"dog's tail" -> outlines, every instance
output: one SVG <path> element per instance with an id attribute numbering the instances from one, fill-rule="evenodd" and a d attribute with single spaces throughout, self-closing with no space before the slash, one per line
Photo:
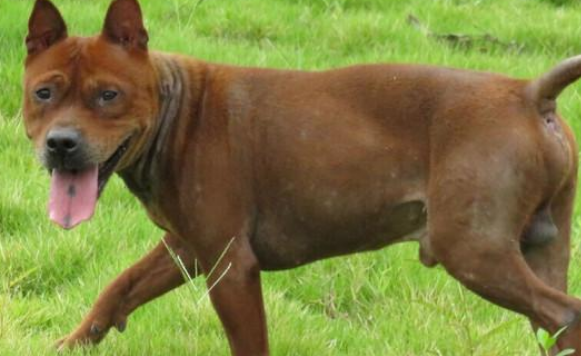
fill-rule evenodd
<path id="1" fill-rule="evenodd" d="M 532 80 L 528 86 L 528 89 L 532 99 L 540 103 L 544 101 L 554 101 L 561 92 L 569 85 L 578 80 L 581 76 L 581 55 L 579 55 L 565 60 L 546 73 L 536 79 Z"/>

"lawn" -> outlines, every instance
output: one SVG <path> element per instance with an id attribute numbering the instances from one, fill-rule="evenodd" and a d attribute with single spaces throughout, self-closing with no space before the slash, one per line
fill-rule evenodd
<path id="1" fill-rule="evenodd" d="M 183 53 L 207 60 L 242 65 L 312 70 L 371 62 L 399 62 L 422 63 L 498 72 L 517 77 L 534 77 L 566 57 L 581 53 L 581 4 L 575 1 L 521 0 L 206 0 L 141 0 L 153 49 Z M 20 114 L 22 64 L 25 52 L 23 42 L 32 1 L 0 0 L 0 241 L 0 355 L 51 355 L 53 342 L 76 326 L 101 289 L 114 277 L 158 242 L 162 234 L 147 218 L 144 211 L 116 177 L 110 182 L 93 220 L 68 233 L 49 223 L 46 211 L 49 177 L 36 161 L 23 129 Z M 264 274 L 263 281 L 273 355 L 537 355 L 537 349 L 527 321 L 522 317 L 493 306 L 465 290 L 440 268 L 426 269 L 418 261 L 418 245 L 409 243 L 380 251 L 324 261 L 290 271 Z M 95 352 L 79 350 L 74 355 L 228 355 L 227 342 L 217 318 L 204 294 L 204 281 L 199 278 L 192 288 L 182 288 L 140 309 L 131 315 L 124 335 L 113 330 Z M 109 1 L 54 0 L 67 20 L 70 34 L 89 35 L 99 31 Z M 581 138 L 581 84 L 568 89 L 560 98 L 559 108 Z M 571 293 L 581 297 L 580 217 L 578 212 L 574 221 L 574 238 L 570 280 Z"/>

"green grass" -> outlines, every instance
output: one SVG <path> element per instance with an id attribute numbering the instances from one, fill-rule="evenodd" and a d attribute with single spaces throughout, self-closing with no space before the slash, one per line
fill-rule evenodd
<path id="1" fill-rule="evenodd" d="M 185 53 L 216 62 L 284 68 L 319 69 L 365 62 L 392 61 L 426 63 L 506 73 L 518 77 L 534 77 L 563 58 L 581 52 L 581 5 L 574 1 L 558 0 L 256 0 L 204 1 L 198 6 L 194 0 L 142 1 L 153 49 Z M 24 54 L 23 40 L 32 1 L 0 0 L 0 8 L 0 250 L 0 355 L 50 355 L 52 342 L 70 331 L 88 310 L 98 293 L 109 281 L 160 240 L 161 232 L 148 221 L 144 211 L 117 178 L 111 181 L 93 220 L 68 233 L 50 224 L 46 215 L 49 178 L 34 159 L 31 145 L 26 140 L 20 118 L 21 79 Z M 425 270 L 418 261 L 416 244 L 394 247 L 378 252 L 319 262 L 290 272 L 264 274 L 263 281 L 273 355 L 536 355 L 538 350 L 526 319 L 491 305 L 466 291 L 440 268 Z M 203 281 L 198 281 L 199 296 L 184 287 L 136 311 L 129 319 L 127 331 L 122 336 L 113 330 L 96 352 L 77 351 L 77 355 L 228 355 L 227 342 L 209 302 L 194 303 L 203 294 Z M 70 33 L 87 35 L 99 31 L 108 1 L 56 0 L 68 23 Z M 475 36 L 487 33 L 506 43 L 514 43 L 517 49 L 482 41 L 471 47 L 452 46 L 427 36 L 408 24 L 407 18 L 411 13 L 435 33 L 454 33 Z M 581 138 L 581 85 L 576 85 L 561 96 L 559 107 Z M 580 221 L 576 214 L 570 281 L 572 294 L 581 295 Z"/>

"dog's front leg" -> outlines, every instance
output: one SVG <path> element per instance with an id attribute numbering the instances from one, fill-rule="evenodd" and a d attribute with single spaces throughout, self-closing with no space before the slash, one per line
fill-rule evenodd
<path id="1" fill-rule="evenodd" d="M 169 235 L 164 236 L 165 245 L 162 241 L 150 252 L 134 265 L 126 270 L 113 281 L 101 294 L 90 311 L 75 331 L 66 337 L 58 341 L 57 346 L 60 350 L 82 344 L 94 344 L 102 340 L 111 327 L 115 327 L 122 332 L 125 328 L 128 315 L 141 305 L 177 287 L 184 283 L 184 279 L 179 269 L 169 253 L 165 244 L 181 259 L 192 276 L 193 274 L 195 259 L 193 255 L 183 244 L 181 240 Z"/>
<path id="2" fill-rule="evenodd" d="M 217 250 L 212 255 L 221 254 L 222 256 L 217 263 L 209 260 L 200 262 L 207 275 L 209 270 L 213 271 L 208 277 L 207 282 L 210 292 L 210 298 L 225 329 L 233 356 L 265 356 L 269 355 L 268 346 L 266 320 L 262 297 L 259 264 L 245 236 L 238 236 L 233 239 L 230 244 L 221 251 Z"/>

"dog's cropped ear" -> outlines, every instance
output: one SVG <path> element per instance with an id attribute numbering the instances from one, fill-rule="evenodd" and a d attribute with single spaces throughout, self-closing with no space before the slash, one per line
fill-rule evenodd
<path id="1" fill-rule="evenodd" d="M 51 46 L 55 43 L 67 37 L 67 27 L 61 15 L 56 7 L 49 0 L 36 0 L 33 10 L 29 19 L 29 31 L 25 41 L 28 55 L 32 55 L 40 52 Z"/>
<path id="2" fill-rule="evenodd" d="M 531 99 L 539 106 L 540 111 L 554 110 L 555 106 L 555 101 L 559 94 L 568 86 L 578 80 L 581 76 L 581 55 L 567 59 L 558 64 L 553 68 L 539 77 L 533 80 L 528 84 L 527 89 Z"/>
<path id="3" fill-rule="evenodd" d="M 144 27 L 141 10 L 137 0 L 114 0 L 109 7 L 102 32 L 102 35 L 108 40 L 129 49 L 132 48 L 147 50 L 148 36 L 147 32 Z"/>

